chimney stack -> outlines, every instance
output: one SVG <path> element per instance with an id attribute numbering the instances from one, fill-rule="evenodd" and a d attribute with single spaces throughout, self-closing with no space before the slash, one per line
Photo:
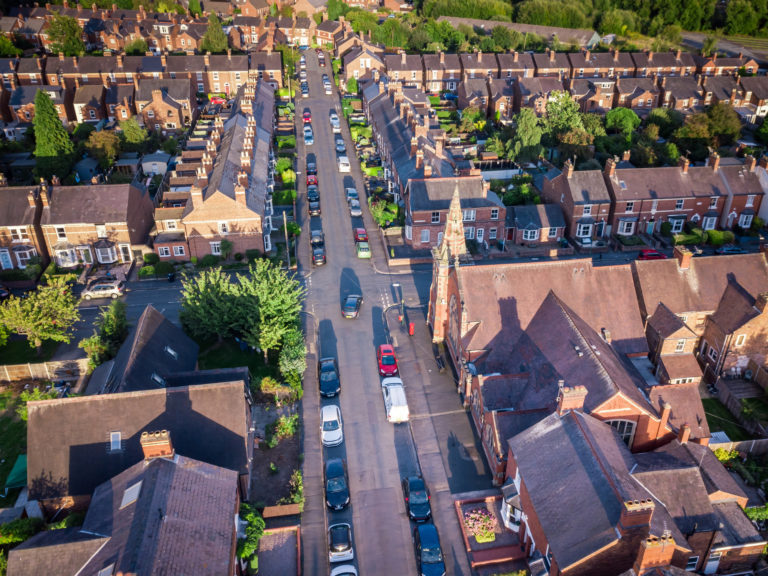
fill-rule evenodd
<path id="1" fill-rule="evenodd" d="M 574 170 L 574 166 L 573 162 L 570 158 L 565 161 L 563 168 L 563 172 L 565 175 L 568 180 L 572 177 Z"/>
<path id="2" fill-rule="evenodd" d="M 693 253 L 684 246 L 674 246 L 674 255 L 678 261 L 678 268 L 681 270 L 685 270 L 689 269 L 693 257 Z"/>
<path id="3" fill-rule="evenodd" d="M 206 53 L 204 56 L 204 64 L 206 68 L 210 67 L 210 52 L 206 52 Z"/>
<path id="4" fill-rule="evenodd" d="M 615 175 L 616 165 L 617 163 L 615 158 L 612 157 L 607 159 L 604 169 L 604 175 L 609 178 L 613 178 Z"/>
<path id="5" fill-rule="evenodd" d="M 407 61 L 407 56 L 405 51 L 402 51 L 401 54 L 401 62 L 403 66 L 405 66 Z"/>
<path id="6" fill-rule="evenodd" d="M 685 444 L 689 441 L 691 431 L 689 426 L 685 423 L 679 430 L 678 435 L 678 439 L 681 444 Z"/>
<path id="7" fill-rule="evenodd" d="M 679 166 L 680 166 L 682 170 L 682 174 L 688 174 L 688 173 L 690 162 L 687 157 L 682 156 L 679 161 Z"/>
<path id="8" fill-rule="evenodd" d="M 625 150 L 622 155 L 622 160 L 625 162 L 630 162 L 631 158 L 631 150 Z"/>
<path id="9" fill-rule="evenodd" d="M 646 527 L 650 525 L 655 505 L 652 499 L 649 498 L 644 500 L 635 500 L 623 502 L 618 528 L 621 533 L 625 533 L 634 528 L 641 527 Z"/>
<path id="10" fill-rule="evenodd" d="M 764 314 L 768 308 L 768 292 L 762 292 L 758 294 L 754 307 L 762 314 Z"/>
<path id="11" fill-rule="evenodd" d="M 661 416 L 657 434 L 657 439 L 665 435 L 665 429 L 668 423 L 671 412 L 672 407 L 670 403 L 665 402 L 662 407 Z"/>
<path id="12" fill-rule="evenodd" d="M 411 137 L 411 147 L 410 156 L 414 156 L 416 153 L 418 149 L 418 141 L 415 137 Z"/>
<path id="13" fill-rule="evenodd" d="M 669 567 L 673 558 L 675 547 L 675 543 L 672 537 L 668 535 L 663 535 L 659 538 L 654 536 L 650 536 L 641 543 L 639 552 L 633 568 L 635 574 L 640 575 L 646 574 L 651 569 Z"/>
<path id="14" fill-rule="evenodd" d="M 554 63 L 556 58 L 556 54 L 554 50 L 550 49 L 549 54 L 549 59 L 551 63 Z"/>
<path id="15" fill-rule="evenodd" d="M 519 60 L 519 53 L 515 50 L 513 54 L 513 60 L 516 64 Z"/>
<path id="16" fill-rule="evenodd" d="M 561 417 L 567 412 L 573 410 L 582 411 L 584 406 L 584 402 L 587 395 L 587 389 L 583 386 L 568 387 L 562 386 L 563 382 L 561 380 L 557 401 L 557 412 Z"/>
<path id="17" fill-rule="evenodd" d="M 744 168 L 749 172 L 754 172 L 757 164 L 757 161 L 755 157 L 750 154 L 745 156 L 745 161 Z"/>
<path id="18" fill-rule="evenodd" d="M 142 432 L 140 439 L 140 443 L 143 451 L 145 460 L 151 460 L 157 458 L 173 458 L 174 454 L 169 430 L 163 430 L 158 432 Z"/>
<path id="19" fill-rule="evenodd" d="M 711 166 L 714 172 L 718 172 L 719 168 L 720 158 L 719 154 L 713 150 L 710 154 L 708 158 L 708 165 Z"/>
<path id="20" fill-rule="evenodd" d="M 418 170 L 422 168 L 424 164 L 424 154 L 422 150 L 418 149 L 416 152 L 416 156 L 415 169 Z"/>
<path id="21" fill-rule="evenodd" d="M 653 60 L 653 55 L 654 55 L 653 51 L 649 51 L 648 54 L 648 61 L 650 64 Z"/>
<path id="22" fill-rule="evenodd" d="M 47 184 L 44 179 L 41 179 L 40 190 L 40 195 L 41 203 L 43 207 L 49 207 L 49 202 L 50 200 L 48 188 Z"/>
<path id="23" fill-rule="evenodd" d="M 443 51 L 440 51 L 439 56 L 439 61 L 441 65 L 444 65 L 445 61 L 445 55 Z"/>
<path id="24" fill-rule="evenodd" d="M 477 60 L 478 64 L 482 63 L 482 60 L 483 54 L 482 50 L 479 50 L 477 54 Z"/>
<path id="25" fill-rule="evenodd" d="M 607 344 L 611 344 L 612 340 L 612 336 L 610 330 L 607 329 L 603 327 L 601 330 L 602 336 L 604 340 Z"/>
<path id="26" fill-rule="evenodd" d="M 244 170 L 249 172 L 251 165 L 251 159 L 250 155 L 247 150 L 242 150 L 240 157 L 240 167 Z"/>

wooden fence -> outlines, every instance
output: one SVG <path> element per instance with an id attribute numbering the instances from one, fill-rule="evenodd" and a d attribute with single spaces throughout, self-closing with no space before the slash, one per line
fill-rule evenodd
<path id="1" fill-rule="evenodd" d="M 27 380 L 77 381 L 86 375 L 88 370 L 88 358 L 63 361 L 55 361 L 32 364 L 32 363 L 17 365 L 0 365 L 0 381 L 5 382 L 15 382 Z"/>

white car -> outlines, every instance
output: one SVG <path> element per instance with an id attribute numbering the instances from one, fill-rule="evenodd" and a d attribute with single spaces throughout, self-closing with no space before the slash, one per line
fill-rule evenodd
<path id="1" fill-rule="evenodd" d="M 354 552 L 352 538 L 352 530 L 350 524 L 346 523 L 340 523 L 329 526 L 328 530 L 329 540 L 329 563 L 352 561 L 354 558 Z"/>
<path id="2" fill-rule="evenodd" d="M 321 413 L 321 437 L 323 445 L 329 447 L 340 445 L 343 441 L 343 428 L 340 408 L 334 404 L 323 406 Z"/>
<path id="3" fill-rule="evenodd" d="M 329 576 L 358 576 L 358 573 L 356 569 L 353 565 L 343 565 L 335 567 L 331 572 Z"/>
<path id="4" fill-rule="evenodd" d="M 332 110 L 330 113 L 329 119 L 331 126 L 334 126 L 339 124 L 339 118 L 335 111 Z"/>
<path id="5" fill-rule="evenodd" d="M 350 215 L 353 217 L 362 217 L 362 212 L 360 204 L 361 203 L 357 200 L 352 199 L 349 203 Z"/>
<path id="6" fill-rule="evenodd" d="M 340 173 L 347 173 L 351 172 L 351 166 L 349 160 L 347 156 L 339 156 L 337 162 L 338 160 L 338 169 Z"/>

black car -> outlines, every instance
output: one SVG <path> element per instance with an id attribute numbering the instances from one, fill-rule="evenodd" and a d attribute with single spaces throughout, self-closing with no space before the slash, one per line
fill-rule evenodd
<path id="1" fill-rule="evenodd" d="M 406 505 L 410 519 L 419 522 L 423 522 L 429 519 L 431 515 L 430 497 L 427 489 L 422 477 L 418 476 L 413 476 L 402 479 L 402 487 Z"/>
<path id="2" fill-rule="evenodd" d="M 335 358 L 331 357 L 327 357 L 319 359 L 318 366 L 318 376 L 320 392 L 321 396 L 328 397 L 336 396 L 340 391 L 340 378 Z"/>
<path id="3" fill-rule="evenodd" d="M 352 319 L 357 318 L 363 299 L 362 295 L 357 294 L 353 294 L 345 297 L 343 301 L 341 309 L 343 317 Z"/>
<path id="4" fill-rule="evenodd" d="M 308 201 L 312 202 L 315 201 L 319 201 L 320 195 L 319 196 L 318 186 L 314 184 L 310 184 L 307 188 L 307 195 Z"/>
<path id="5" fill-rule="evenodd" d="M 308 205 L 308 211 L 310 216 L 320 216 L 321 214 L 320 203 L 319 198 L 313 200 L 309 198 Z"/>
<path id="6" fill-rule="evenodd" d="M 326 505 L 333 510 L 342 510 L 350 503 L 350 494 L 348 486 L 347 477 L 344 461 L 338 458 L 334 458 L 326 461 L 325 475 Z"/>
<path id="7" fill-rule="evenodd" d="M 434 524 L 420 524 L 414 529 L 413 540 L 419 576 L 445 576 L 446 572 L 446 567 L 444 562 L 439 540 L 438 532 Z"/>
<path id="8" fill-rule="evenodd" d="M 317 167 L 315 163 L 313 162 L 307 162 L 307 175 L 317 175 Z"/>
<path id="9" fill-rule="evenodd" d="M 324 235 L 322 230 L 311 230 L 310 243 L 313 248 L 324 247 Z"/>
<path id="10" fill-rule="evenodd" d="M 313 248 L 312 254 L 312 258 L 313 264 L 317 266 L 324 265 L 326 262 L 325 248 L 321 247 L 319 248 Z"/>

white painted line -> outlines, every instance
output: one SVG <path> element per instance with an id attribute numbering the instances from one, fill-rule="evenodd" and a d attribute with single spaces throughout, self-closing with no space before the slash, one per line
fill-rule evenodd
<path id="1" fill-rule="evenodd" d="M 458 414 L 466 414 L 466 410 L 462 409 L 456 409 L 456 410 L 427 414 L 411 414 L 410 417 L 411 420 L 428 419 L 443 416 Z"/>

